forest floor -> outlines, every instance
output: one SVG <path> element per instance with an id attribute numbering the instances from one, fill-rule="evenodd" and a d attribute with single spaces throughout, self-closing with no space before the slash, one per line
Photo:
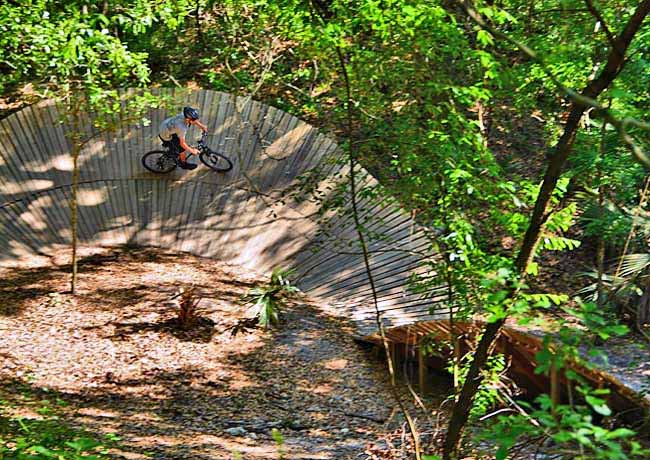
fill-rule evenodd
<path id="1" fill-rule="evenodd" d="M 100 435 L 113 432 L 122 439 L 110 455 L 124 459 L 370 459 L 399 458 L 407 433 L 391 399 L 383 359 L 352 341 L 349 323 L 324 312 L 303 296 L 284 310 L 282 326 L 272 331 L 255 330 L 233 336 L 228 329 L 244 316 L 247 307 L 240 298 L 263 278 L 228 264 L 151 249 L 96 249 L 82 254 L 77 295 L 64 294 L 69 288 L 69 265 L 0 269 L 0 397 L 5 403 L 3 416 L 40 417 L 28 403 L 35 399 L 57 401 L 57 412 L 66 423 Z M 181 330 L 175 324 L 175 303 L 171 299 L 181 286 L 199 286 L 203 319 L 194 330 Z M 449 390 L 442 380 L 434 390 L 428 404 L 439 404 Z"/>

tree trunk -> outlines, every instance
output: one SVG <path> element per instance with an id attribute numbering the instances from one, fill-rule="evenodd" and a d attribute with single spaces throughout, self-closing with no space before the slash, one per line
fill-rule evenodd
<path id="1" fill-rule="evenodd" d="M 644 288 L 643 293 L 639 301 L 639 304 L 637 310 L 637 325 L 640 329 L 644 325 L 650 323 L 650 282 L 646 281 Z"/>
<path id="2" fill-rule="evenodd" d="M 601 223 L 603 222 L 605 211 L 605 187 L 602 182 L 602 170 L 606 152 L 606 133 L 607 123 L 604 121 L 601 129 L 601 136 L 599 150 L 599 158 L 597 164 L 598 198 L 598 216 Z M 598 236 L 596 260 L 597 276 L 596 303 L 600 309 L 605 305 L 605 292 L 603 279 L 604 275 L 605 245 L 605 241 L 604 232 L 600 231 Z M 608 104 L 611 107 L 611 98 Z"/>
<path id="3" fill-rule="evenodd" d="M 448 262 L 447 263 L 447 285 L 448 283 L 447 292 L 447 299 L 449 303 L 449 308 L 450 340 L 452 347 L 453 374 L 454 396 L 454 400 L 457 400 L 459 385 L 460 363 L 460 346 L 455 327 L 455 321 L 453 307 L 453 287 L 452 278 L 453 274 Z M 447 262 L 450 259 L 446 258 Z"/>
<path id="4" fill-rule="evenodd" d="M 562 135 L 555 148 L 554 154 L 551 158 L 535 205 L 531 219 L 515 264 L 517 271 L 523 275 L 534 254 L 543 226 L 549 216 L 547 209 L 553 192 L 573 145 L 581 118 L 587 107 L 579 101 L 574 101 Z M 463 429 L 468 419 L 473 400 L 482 380 L 481 371 L 484 367 L 491 350 L 505 321 L 502 319 L 487 325 L 476 350 L 462 390 L 453 410 L 443 448 L 443 460 L 451 460 L 458 449 Z M 650 0 L 645 0 L 640 3 L 624 29 L 617 39 L 617 46 L 610 51 L 605 67 L 598 77 L 589 83 L 581 95 L 595 100 L 619 74 L 625 63 L 625 54 L 635 34 L 650 11 Z M 515 288 L 510 289 L 509 298 L 516 296 Z"/>
<path id="5" fill-rule="evenodd" d="M 201 28 L 200 17 L 200 0 L 196 0 L 195 15 L 197 38 L 198 41 L 201 45 L 203 42 L 203 37 Z"/>
<path id="6" fill-rule="evenodd" d="M 76 292 L 78 271 L 77 256 L 78 234 L 78 199 L 77 201 L 79 176 L 78 160 L 81 147 L 80 136 L 80 131 L 79 109 L 77 104 L 71 104 L 69 108 L 72 119 L 72 124 L 73 132 L 71 137 L 72 143 L 72 152 L 73 168 L 70 205 L 71 251 L 71 263 L 72 267 L 71 282 L 71 287 L 70 291 L 73 296 Z M 72 100 L 79 102 L 73 95 Z"/>

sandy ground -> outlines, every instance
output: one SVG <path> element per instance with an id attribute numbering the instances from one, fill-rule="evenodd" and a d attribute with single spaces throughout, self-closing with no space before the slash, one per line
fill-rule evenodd
<path id="1" fill-rule="evenodd" d="M 196 459 L 238 459 L 237 451 L 246 459 L 278 459 L 281 451 L 286 459 L 371 459 L 387 447 L 384 434 L 397 428 L 382 361 L 351 340 L 347 322 L 324 313 L 303 295 L 284 311 L 281 328 L 271 331 L 256 330 L 233 337 L 228 328 L 245 315 L 246 307 L 240 297 L 262 278 L 236 267 L 187 255 L 180 256 L 153 249 L 88 251 L 82 256 L 77 295 L 61 294 L 68 289 L 69 277 L 66 266 L 0 269 L 0 374 L 5 392 L 11 391 L 11 382 L 28 382 L 32 387 L 58 390 L 69 405 L 65 416 L 75 424 L 99 433 L 116 432 L 122 437 L 123 450 L 113 453 L 117 458 Z M 203 318 L 197 327 L 185 332 L 175 325 L 176 303 L 171 299 L 180 286 L 198 285 Z M 277 429 L 285 443 L 281 448 L 270 434 Z"/>

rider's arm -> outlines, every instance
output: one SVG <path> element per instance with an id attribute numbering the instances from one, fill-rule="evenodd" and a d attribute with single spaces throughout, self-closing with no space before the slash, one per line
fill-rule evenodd
<path id="1" fill-rule="evenodd" d="M 196 155 L 200 154 L 199 153 L 197 149 L 190 146 L 185 142 L 185 136 L 183 136 L 179 138 L 180 144 L 184 151 L 188 151 Z"/>
<path id="2" fill-rule="evenodd" d="M 197 119 L 194 123 L 204 132 L 206 133 L 208 132 L 208 128 L 198 120 Z"/>

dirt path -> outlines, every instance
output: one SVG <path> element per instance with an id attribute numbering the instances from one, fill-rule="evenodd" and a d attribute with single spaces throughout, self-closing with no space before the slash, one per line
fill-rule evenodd
<path id="1" fill-rule="evenodd" d="M 257 331 L 233 337 L 225 329 L 245 314 L 239 298 L 260 278 L 225 264 L 148 249 L 125 251 L 107 250 L 83 257 L 77 298 L 59 294 L 67 289 L 68 277 L 64 267 L 52 268 L 2 269 L 0 287 L 0 376 L 5 382 L 14 379 L 61 392 L 69 404 L 66 415 L 75 423 L 99 433 L 116 432 L 122 437 L 124 449 L 114 455 L 127 458 L 186 459 L 237 459 L 237 451 L 246 459 L 279 458 L 279 447 L 270 434 L 275 428 L 283 435 L 285 459 L 369 459 L 365 452 L 385 431 L 392 407 L 381 361 L 374 359 L 350 339 L 347 323 L 325 314 L 305 299 L 295 302 L 285 314 L 282 329 L 272 332 Z M 211 319 L 194 333 L 182 333 L 170 326 L 176 312 L 168 299 L 182 286 L 193 282 L 200 286 L 204 316 Z"/>

